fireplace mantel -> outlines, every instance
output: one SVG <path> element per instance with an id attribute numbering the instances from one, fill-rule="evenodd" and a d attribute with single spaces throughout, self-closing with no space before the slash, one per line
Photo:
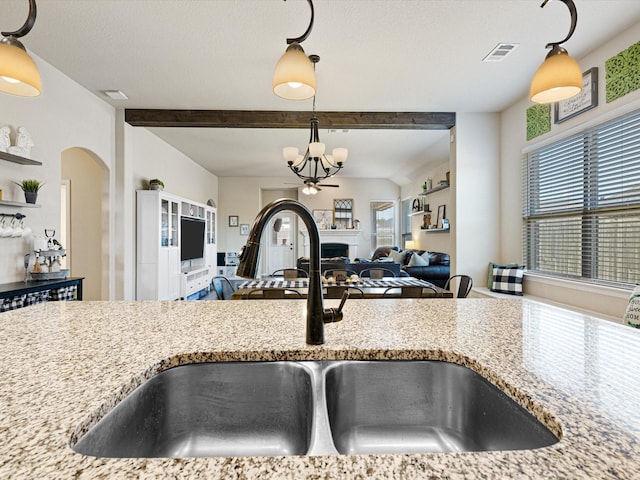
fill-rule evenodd
<path id="1" fill-rule="evenodd" d="M 357 258 L 358 254 L 358 238 L 362 232 L 362 230 L 350 229 L 319 229 L 321 243 L 346 243 L 349 247 L 349 258 L 352 259 Z M 304 239 L 304 256 L 309 256 L 309 236 L 307 230 L 300 229 L 300 232 Z"/>

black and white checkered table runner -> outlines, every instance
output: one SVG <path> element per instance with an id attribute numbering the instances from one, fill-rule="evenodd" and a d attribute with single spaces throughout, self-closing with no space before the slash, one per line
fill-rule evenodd
<path id="1" fill-rule="evenodd" d="M 362 288 L 367 288 L 404 287 L 433 287 L 433 284 L 425 281 L 413 278 L 366 279 L 361 278 L 356 281 L 346 282 L 323 283 L 323 286 L 354 286 Z M 308 279 L 302 279 L 289 281 L 283 280 L 272 279 L 268 280 L 249 280 L 239 285 L 239 288 L 308 288 Z"/>

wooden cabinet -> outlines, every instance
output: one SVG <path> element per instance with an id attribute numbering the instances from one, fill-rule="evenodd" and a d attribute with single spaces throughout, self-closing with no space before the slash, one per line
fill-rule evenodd
<path id="1" fill-rule="evenodd" d="M 148 190 L 137 191 L 137 265 L 136 300 L 173 300 L 180 297 L 180 260 L 179 241 L 180 199 L 160 191 Z"/>

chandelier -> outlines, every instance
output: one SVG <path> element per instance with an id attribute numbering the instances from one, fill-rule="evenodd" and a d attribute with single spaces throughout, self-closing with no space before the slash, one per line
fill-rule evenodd
<path id="1" fill-rule="evenodd" d="M 287 164 L 291 171 L 304 181 L 303 193 L 309 195 L 316 194 L 320 189 L 318 188 L 319 182 L 334 175 L 343 168 L 347 158 L 348 152 L 347 148 L 338 147 L 333 149 L 331 154 L 325 154 L 326 145 L 320 141 L 319 134 L 319 120 L 315 113 L 315 94 L 313 97 L 313 114 L 310 120 L 310 139 L 304 155 L 300 155 L 298 147 L 283 147 L 283 156 Z M 315 55 L 309 57 L 314 66 L 319 60 L 319 56 Z M 320 186 L 338 186 L 325 184 Z"/>

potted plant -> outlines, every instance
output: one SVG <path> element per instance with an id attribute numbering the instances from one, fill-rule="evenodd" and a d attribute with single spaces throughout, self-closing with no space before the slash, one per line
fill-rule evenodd
<path id="1" fill-rule="evenodd" d="M 154 179 L 149 180 L 149 188 L 152 190 L 163 190 L 164 188 L 164 184 L 162 180 L 156 178 Z"/>
<path id="2" fill-rule="evenodd" d="M 37 199 L 37 195 L 39 190 L 44 184 L 34 179 L 26 179 L 19 183 L 17 182 L 12 182 L 21 187 L 25 195 L 25 202 L 31 204 L 35 204 Z"/>

